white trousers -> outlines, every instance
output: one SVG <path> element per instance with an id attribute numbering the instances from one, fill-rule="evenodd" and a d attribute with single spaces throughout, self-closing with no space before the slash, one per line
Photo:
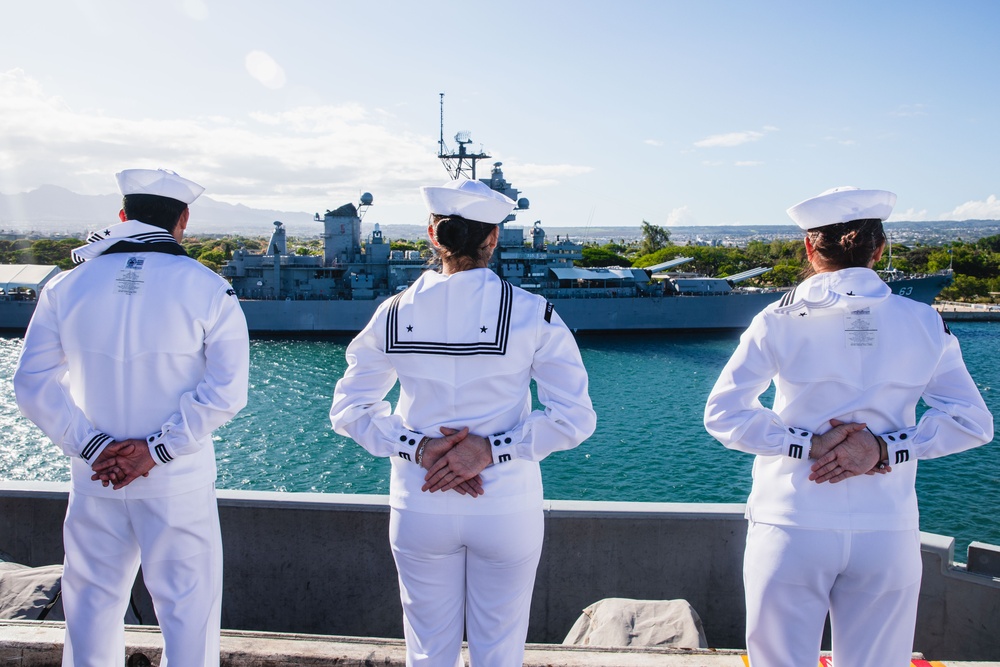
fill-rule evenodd
<path id="1" fill-rule="evenodd" d="M 222 583 L 222 546 L 214 484 L 195 491 L 175 496 L 141 500 L 98 497 L 71 492 L 64 530 L 65 564 L 62 585 L 66 630 L 63 667 L 123 667 L 125 654 L 123 618 L 141 558 L 145 584 L 152 598 L 165 645 L 161 666 L 169 664 L 184 667 L 219 666 Z"/>
<path id="2" fill-rule="evenodd" d="M 744 562 L 744 577 L 747 611 L 747 649 L 751 667 L 799 667 L 818 664 L 825 619 L 829 611 L 831 621 L 833 657 L 838 667 L 910 667 L 922 566 L 919 531 L 858 531 L 812 530 L 750 522 Z"/>
<path id="3" fill-rule="evenodd" d="M 543 515 L 541 510 L 499 515 L 460 516 L 429 514 L 393 509 L 390 520 L 390 541 L 399 576 L 408 667 L 462 667 L 461 646 L 464 628 L 467 633 L 471 666 L 476 667 L 509 667 L 522 664 L 533 585 L 542 547 Z"/>

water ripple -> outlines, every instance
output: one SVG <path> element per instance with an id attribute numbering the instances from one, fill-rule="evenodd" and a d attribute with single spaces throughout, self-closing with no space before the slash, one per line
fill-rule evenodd
<path id="1" fill-rule="evenodd" d="M 752 456 L 726 450 L 706 434 L 701 426 L 704 400 L 737 342 L 737 334 L 663 335 L 580 337 L 580 348 L 591 378 L 591 392 L 599 420 L 596 434 L 577 449 L 556 454 L 541 463 L 548 499 L 679 502 L 744 502 L 749 491 Z M 251 347 L 251 389 L 247 408 L 214 435 L 221 488 L 232 489 L 374 494 L 388 494 L 389 465 L 330 429 L 328 416 L 334 385 L 346 367 L 344 356 L 348 338 L 324 340 L 253 340 Z M 1000 485 L 996 466 L 997 442 L 962 454 L 920 463 L 917 483 L 923 530 L 956 537 L 956 554 L 961 555 L 971 539 L 1000 545 Z M 20 416 L 14 404 L 11 380 L 20 346 L 20 338 L 0 338 L 0 479 L 68 481 L 68 460 L 35 427 Z M 1000 329 L 997 323 L 956 323 L 951 327 L 961 341 L 966 361 L 994 415 L 1000 413 L 1000 393 L 991 388 L 1000 374 L 996 343 Z M 768 404 L 770 392 L 761 400 Z"/>

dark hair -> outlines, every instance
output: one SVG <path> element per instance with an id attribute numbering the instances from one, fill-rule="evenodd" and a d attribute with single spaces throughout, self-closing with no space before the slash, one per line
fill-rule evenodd
<path id="1" fill-rule="evenodd" d="M 470 220 L 459 216 L 445 216 L 432 214 L 430 222 L 434 229 L 434 237 L 441 248 L 436 249 L 439 258 L 457 262 L 462 269 L 471 268 L 489 259 L 490 251 L 484 247 L 487 238 L 497 225 Z"/>
<path id="2" fill-rule="evenodd" d="M 824 263 L 835 270 L 854 267 L 867 267 L 879 247 L 887 240 L 881 220 L 876 219 L 862 219 L 810 229 L 806 233 L 814 249 L 820 256 Z M 808 266 L 805 272 L 807 276 L 814 273 L 813 267 Z"/>
<path id="3" fill-rule="evenodd" d="M 187 208 L 187 204 L 175 199 L 158 195 L 140 194 L 124 195 L 122 207 L 128 220 L 136 220 L 165 229 L 169 232 L 173 232 L 181 215 Z"/>

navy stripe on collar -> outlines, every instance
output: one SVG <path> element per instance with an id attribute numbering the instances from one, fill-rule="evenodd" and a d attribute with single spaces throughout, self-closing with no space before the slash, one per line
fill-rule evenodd
<path id="1" fill-rule="evenodd" d="M 503 280 L 494 338 L 492 341 L 480 341 L 468 343 L 437 341 L 400 341 L 398 314 L 399 302 L 405 291 L 395 297 L 389 308 L 386 324 L 386 354 L 420 354 L 454 356 L 505 355 L 509 338 L 513 300 L 513 287 L 507 282 Z"/>

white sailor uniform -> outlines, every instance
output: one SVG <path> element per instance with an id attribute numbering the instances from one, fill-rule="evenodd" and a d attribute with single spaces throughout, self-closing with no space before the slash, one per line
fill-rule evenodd
<path id="1" fill-rule="evenodd" d="M 958 342 L 931 307 L 894 294 L 872 269 L 852 268 L 815 275 L 755 317 L 713 388 L 704 413 L 708 432 L 729 448 L 757 455 L 753 467 L 753 484 L 746 511 L 750 523 L 744 566 L 747 608 L 747 645 L 751 664 L 800 666 L 817 663 L 825 615 L 831 612 L 834 656 L 840 666 L 909 665 L 921 571 L 915 478 L 917 461 L 954 453 L 986 443 L 993 438 L 993 420 L 962 360 Z M 811 462 L 808 458 L 811 435 L 830 429 L 829 419 L 863 423 L 887 441 L 892 472 L 886 475 L 859 475 L 835 484 L 809 482 Z M 776 387 L 773 410 L 762 406 L 758 398 L 773 381 Z M 918 422 L 915 409 L 921 397 L 929 407 Z"/>
<path id="2" fill-rule="evenodd" d="M 80 254 L 85 263 L 56 277 L 43 289 L 27 334 L 14 382 L 19 409 L 72 459 L 70 500 L 64 532 L 66 559 L 62 588 L 67 620 L 64 665 L 124 665 L 123 615 L 140 560 L 166 644 L 163 665 L 218 665 L 222 577 L 222 554 L 214 483 L 217 474 L 211 432 L 232 418 L 247 402 L 248 332 L 240 305 L 227 282 L 196 261 L 169 251 L 181 248 L 167 231 L 140 222 L 126 221 L 94 236 Z M 148 474 L 117 491 L 91 480 L 91 465 L 111 441 L 145 437 L 156 465 Z"/>
<path id="3" fill-rule="evenodd" d="M 392 510 L 390 540 L 399 573 L 409 665 L 459 665 L 463 626 L 467 629 L 472 664 L 481 667 L 521 664 L 531 596 L 542 540 L 542 488 L 539 461 L 554 451 L 572 448 L 591 435 L 597 422 L 588 393 L 588 380 L 573 336 L 545 300 L 504 282 L 488 269 L 474 269 L 447 275 L 427 271 L 407 290 L 384 304 L 347 349 L 348 369 L 336 387 L 331 413 L 334 430 L 357 441 L 374 455 L 391 457 L 390 503 Z M 463 428 L 490 439 L 494 463 L 481 472 L 484 494 L 476 498 L 454 492 L 421 492 L 426 471 L 414 462 L 414 452 L 423 436 L 440 437 L 442 427 Z M 399 400 L 394 413 L 384 398 L 399 378 Z M 529 384 L 533 378 L 544 410 L 533 410 Z"/>

